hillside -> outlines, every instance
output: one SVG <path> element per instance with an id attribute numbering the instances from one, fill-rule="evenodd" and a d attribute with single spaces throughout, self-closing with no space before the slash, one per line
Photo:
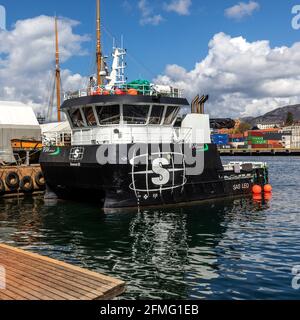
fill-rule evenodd
<path id="1" fill-rule="evenodd" d="M 243 118 L 242 120 L 254 126 L 260 123 L 279 123 L 284 122 L 286 121 L 287 113 L 290 112 L 294 115 L 294 120 L 296 121 L 300 121 L 300 104 L 296 104 L 298 105 L 291 105 L 276 109 L 270 112 L 265 114 L 265 115 L 254 118 L 252 117 Z"/>

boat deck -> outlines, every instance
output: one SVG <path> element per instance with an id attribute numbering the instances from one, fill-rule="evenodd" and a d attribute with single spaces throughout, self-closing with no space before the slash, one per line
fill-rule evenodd
<path id="1" fill-rule="evenodd" d="M 267 149 L 219 149 L 221 156 L 300 156 L 300 149 L 284 149 L 286 148 L 274 149 L 269 148 Z"/>
<path id="2" fill-rule="evenodd" d="M 52 259 L 11 247 L 6 245 L 0 244 L 0 300 L 107 300 L 112 299 L 122 294 L 125 290 L 125 282 L 90 271 L 77 267 Z"/>

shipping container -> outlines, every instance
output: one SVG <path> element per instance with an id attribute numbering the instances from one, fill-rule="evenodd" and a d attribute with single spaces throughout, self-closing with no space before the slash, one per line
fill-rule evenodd
<path id="1" fill-rule="evenodd" d="M 248 134 L 249 136 L 256 137 L 263 137 L 264 133 L 260 131 L 249 131 Z"/>
<path id="2" fill-rule="evenodd" d="M 253 144 L 267 144 L 267 141 L 262 139 L 252 139 L 247 141 L 251 142 Z"/>
<path id="3" fill-rule="evenodd" d="M 244 135 L 242 134 L 233 134 L 229 135 L 229 138 L 232 139 L 240 139 L 244 138 Z"/>
<path id="4" fill-rule="evenodd" d="M 243 137 L 229 137 L 229 140 L 232 142 L 243 142 L 247 139 L 246 138 L 242 136 Z"/>
<path id="5" fill-rule="evenodd" d="M 274 145 L 272 144 L 276 145 L 279 144 L 277 145 L 282 145 L 282 142 L 278 140 L 267 140 L 267 143 L 271 145 Z"/>
<path id="6" fill-rule="evenodd" d="M 274 140 L 281 141 L 283 136 L 283 134 L 281 133 L 277 133 L 273 132 L 275 133 L 265 133 L 264 135 L 264 139 L 267 140 Z"/>
<path id="7" fill-rule="evenodd" d="M 213 134 L 211 137 L 213 143 L 217 145 L 228 145 L 229 141 L 229 135 L 227 134 Z"/>
<path id="8" fill-rule="evenodd" d="M 268 144 L 252 144 L 252 149 L 268 149 L 269 145 L 268 147 Z"/>

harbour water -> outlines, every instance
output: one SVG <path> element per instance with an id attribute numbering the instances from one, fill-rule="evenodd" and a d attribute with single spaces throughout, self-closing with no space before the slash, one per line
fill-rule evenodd
<path id="1" fill-rule="evenodd" d="M 104 214 L 97 206 L 70 202 L 45 203 L 41 197 L 30 199 L 0 200 L 0 242 L 12 245 L 123 279 L 128 282 L 127 293 L 120 298 L 128 299 L 300 299 L 300 291 L 292 287 L 293 276 L 292 268 L 300 264 L 300 185 L 299 172 L 300 158 L 249 158 L 249 160 L 267 161 L 270 166 L 270 176 L 274 190 L 272 198 L 267 201 L 254 201 L 251 197 L 246 199 L 222 200 L 185 207 L 146 209 Z"/>

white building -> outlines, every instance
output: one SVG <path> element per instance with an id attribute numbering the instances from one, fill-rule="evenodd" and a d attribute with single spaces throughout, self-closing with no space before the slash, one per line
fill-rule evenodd
<path id="1" fill-rule="evenodd" d="M 11 140 L 16 139 L 28 140 L 41 141 L 41 130 L 39 124 L 32 108 L 32 107 L 19 102 L 0 101 L 0 162 L 12 163 L 15 162 L 13 151 L 11 145 Z"/>
<path id="2" fill-rule="evenodd" d="M 287 148 L 296 149 L 300 149 L 300 126 L 289 126 L 291 127 L 286 127 L 282 129 L 283 135 L 283 142 L 285 147 Z"/>
<path id="3" fill-rule="evenodd" d="M 260 130 L 271 129 L 275 128 L 279 128 L 283 125 L 282 124 L 276 123 L 259 123 L 261 124 L 257 124 L 257 126 Z"/>

